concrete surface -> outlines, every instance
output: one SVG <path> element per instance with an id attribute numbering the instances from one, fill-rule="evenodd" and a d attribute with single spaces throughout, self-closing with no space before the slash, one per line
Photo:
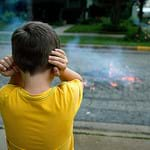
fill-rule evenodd
<path id="1" fill-rule="evenodd" d="M 6 150 L 7 149 L 5 137 L 5 134 L 3 129 L 0 129 L 0 150 Z"/>
<path id="2" fill-rule="evenodd" d="M 120 88 L 110 88 L 110 86 L 107 90 L 105 86 L 101 87 L 87 87 L 86 92 L 89 94 L 84 95 L 85 98 L 79 113 L 76 119 L 81 121 L 75 123 L 75 144 L 76 150 L 150 150 L 150 125 L 150 105 L 149 97 L 150 82 L 149 78 L 150 72 L 149 68 L 150 62 L 149 63 L 150 53 L 140 52 L 136 52 L 122 51 L 122 49 L 118 47 L 119 51 L 117 53 L 113 51 L 115 49 L 112 47 L 108 50 L 111 52 L 106 52 L 106 50 L 102 48 L 98 47 L 100 49 L 90 49 L 86 48 L 82 49 L 76 49 L 75 53 L 73 53 L 74 49 L 72 51 L 68 50 L 67 52 L 69 59 L 70 57 L 71 66 L 83 74 L 85 78 L 97 80 L 96 71 L 101 71 L 100 68 L 105 69 L 104 63 L 108 64 L 114 61 L 116 64 L 116 59 L 122 67 L 129 66 L 129 68 L 133 70 L 134 74 L 143 79 L 141 84 L 137 84 L 138 86 L 127 91 L 127 87 L 120 90 Z M 0 45 L 0 57 L 10 54 L 10 45 Z M 0 130 L 0 150 L 6 150 L 5 136 L 3 130 Z M 5 84 L 7 79 L 0 77 L 0 83 Z M 81 59 L 83 64 L 85 64 L 86 68 L 81 65 Z M 64 31 L 59 30 L 60 34 Z M 118 124 L 116 123 L 122 123 L 125 125 Z M 126 126 L 125 123 L 130 123 Z M 84 122 L 85 120 L 91 122 Z M 150 49 L 148 47 L 145 49 Z M 140 46 L 139 49 L 142 49 Z M 144 46 L 143 50 L 145 50 Z M 99 123 L 104 122 L 106 123 Z M 88 82 L 90 84 L 92 83 Z"/>
<path id="3" fill-rule="evenodd" d="M 114 124 L 109 123 L 91 122 L 79 121 L 75 121 L 74 126 L 74 132 L 78 134 L 82 133 L 83 134 L 99 135 L 108 136 L 120 137 L 131 138 L 139 138 L 150 139 L 150 126 L 135 125 L 123 124 L 118 124 L 112 123 Z"/>
<path id="4" fill-rule="evenodd" d="M 85 48 L 73 47 L 68 44 L 68 47 L 65 48 L 69 61 L 69 66 L 73 69 L 80 73 L 83 77 L 86 83 L 84 91 L 84 99 L 78 114 L 75 120 L 81 121 L 100 122 L 107 123 L 126 124 L 141 125 L 150 126 L 150 77 L 150 53 L 148 52 L 127 51 L 118 48 L 118 51 L 112 49 L 99 49 Z M 10 45 L 0 45 L 0 58 L 9 55 L 10 51 Z M 0 86 L 4 85 L 9 79 L 0 76 Z M 136 77 L 134 81 L 122 80 L 123 77 Z M 111 86 L 110 82 L 114 82 L 119 85 L 116 87 Z"/>
<path id="5" fill-rule="evenodd" d="M 75 137 L 75 150 L 150 150 L 150 141 L 148 140 L 140 139 L 136 139 L 122 138 L 118 137 L 100 136 L 92 135 L 76 134 Z"/>
<path id="6" fill-rule="evenodd" d="M 77 134 L 76 132 L 75 137 L 75 150 L 150 150 L 150 141 L 146 139 L 141 139 L 129 138 L 119 137 L 101 136 L 97 135 L 83 134 Z M 7 148 L 5 140 L 5 137 L 4 130 L 1 129 L 0 132 L 0 150 L 6 150 Z"/>

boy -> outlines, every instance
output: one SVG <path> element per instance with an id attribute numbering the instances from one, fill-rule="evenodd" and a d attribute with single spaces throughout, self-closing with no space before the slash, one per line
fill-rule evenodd
<path id="1" fill-rule="evenodd" d="M 3 58 L 0 62 L 0 72 L 5 76 L 11 77 L 9 83 L 0 89 L 0 111 L 3 119 L 6 133 L 8 149 L 11 150 L 74 150 L 73 129 L 73 124 L 74 118 L 79 108 L 82 98 L 83 87 L 82 82 L 82 77 L 77 73 L 66 67 L 68 62 L 68 61 L 64 51 L 59 48 L 59 42 L 57 36 L 50 26 L 41 22 L 29 22 L 15 31 L 12 36 L 12 57 L 10 56 Z M 65 81 L 54 87 L 50 87 L 50 84 L 55 76 L 59 76 L 60 80 Z"/>

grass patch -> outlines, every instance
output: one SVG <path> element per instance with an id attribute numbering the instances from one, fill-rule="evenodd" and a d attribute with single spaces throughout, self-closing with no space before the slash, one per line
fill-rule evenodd
<path id="1" fill-rule="evenodd" d="M 71 36 L 60 36 L 60 39 L 61 43 L 66 44 L 70 42 L 70 43 L 77 38 L 79 38 L 79 44 L 86 44 L 101 45 L 113 45 L 128 46 L 150 46 L 150 43 L 148 42 L 138 42 L 126 41 L 122 38 L 120 39 L 116 38 L 102 37 L 98 37 L 82 36 L 77 36 L 79 37 Z"/>
<path id="2" fill-rule="evenodd" d="M 62 44 L 72 43 L 74 40 L 79 39 L 79 43 L 77 44 L 84 44 L 99 45 L 108 45 L 112 46 L 110 45 L 131 46 L 150 46 L 150 42 L 140 42 L 126 41 L 122 38 L 118 38 L 102 37 L 98 37 L 82 36 L 77 36 L 79 37 L 73 36 L 60 36 L 60 40 Z M 0 36 L 0 41 L 10 41 L 11 39 L 11 35 L 5 34 L 4 34 Z"/>
<path id="3" fill-rule="evenodd" d="M 65 32 L 78 33 L 100 33 L 101 28 L 101 24 L 90 24 L 92 25 L 88 24 L 90 25 L 79 24 L 77 25 L 75 25 L 65 31 Z"/>
<path id="4" fill-rule="evenodd" d="M 97 23 L 93 24 L 80 24 L 74 25 L 68 29 L 64 31 L 67 33 L 99 33 L 114 34 L 124 34 L 124 32 L 118 32 L 114 30 L 115 31 L 111 31 L 107 30 L 109 29 L 113 30 L 111 29 L 112 27 L 110 26 L 106 28 L 108 29 L 104 29 L 104 27 L 107 27 L 101 23 Z"/>

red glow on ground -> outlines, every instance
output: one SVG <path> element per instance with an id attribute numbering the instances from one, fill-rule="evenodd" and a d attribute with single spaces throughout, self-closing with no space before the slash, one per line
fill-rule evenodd
<path id="1" fill-rule="evenodd" d="M 127 76 L 120 78 L 124 81 L 133 82 L 131 83 L 138 82 L 142 82 L 139 78 L 130 76 Z"/>
<path id="2" fill-rule="evenodd" d="M 119 85 L 115 82 L 112 82 L 110 83 L 112 87 L 117 87 Z"/>

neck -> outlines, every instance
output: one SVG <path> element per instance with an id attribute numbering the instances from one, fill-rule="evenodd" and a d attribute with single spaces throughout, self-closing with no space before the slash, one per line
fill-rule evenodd
<path id="1" fill-rule="evenodd" d="M 48 69 L 47 71 L 33 75 L 32 76 L 28 73 L 23 74 L 24 82 L 24 89 L 29 92 L 29 93 L 35 95 L 33 94 L 38 94 L 43 92 L 49 89 L 50 87 L 50 83 L 51 83 L 53 79 L 54 78 L 50 76 L 50 72 Z"/>

